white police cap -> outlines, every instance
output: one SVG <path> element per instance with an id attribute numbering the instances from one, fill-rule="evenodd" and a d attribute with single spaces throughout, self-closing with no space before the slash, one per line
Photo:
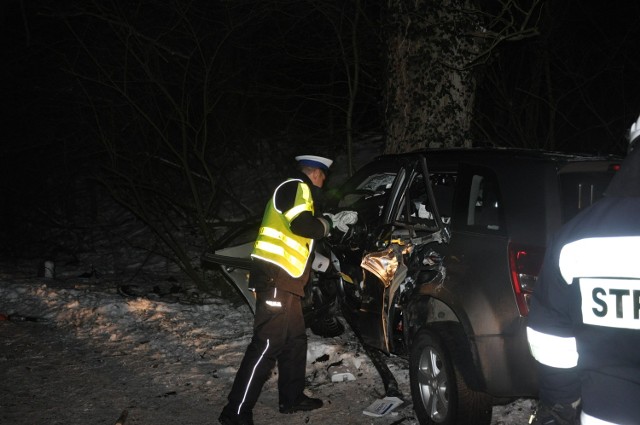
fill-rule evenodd
<path id="1" fill-rule="evenodd" d="M 333 160 L 326 158 L 318 156 L 312 155 L 301 155 L 294 158 L 298 161 L 300 165 L 307 166 L 320 169 L 326 172 L 332 164 Z"/>

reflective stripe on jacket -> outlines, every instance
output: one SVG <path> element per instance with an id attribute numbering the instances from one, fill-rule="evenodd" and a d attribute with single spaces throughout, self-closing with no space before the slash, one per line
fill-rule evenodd
<path id="1" fill-rule="evenodd" d="M 290 229 L 290 224 L 301 212 L 308 211 L 314 214 L 314 207 L 310 187 L 300 179 L 289 179 L 278 186 L 266 207 L 262 223 L 251 256 L 276 265 L 283 269 L 292 277 L 299 277 L 303 274 L 312 251 L 313 245 L 313 239 L 307 238 L 294 234 Z M 276 194 L 283 185 L 294 181 L 298 183 L 294 206 L 286 211 L 278 210 L 276 203 Z"/>
<path id="2" fill-rule="evenodd" d="M 637 258 L 640 245 L 640 236 L 621 236 L 617 237 L 598 237 L 586 238 L 571 242 L 562 248 L 559 258 L 559 271 L 566 285 L 579 284 L 580 300 L 580 308 L 583 324 L 613 328 L 640 329 L 640 263 Z M 528 326 L 527 333 L 532 354 L 540 363 L 557 368 L 571 368 L 577 366 L 579 356 L 575 337 L 565 337 L 539 331 Z"/>
<path id="3" fill-rule="evenodd" d="M 551 403 L 569 403 L 581 397 L 584 424 L 616 424 L 637 423 L 640 413 L 640 362 L 638 352 L 640 345 L 640 262 L 637 257 L 640 250 L 640 224 L 637 213 L 640 203 L 636 198 L 610 199 L 605 198 L 571 223 L 575 225 L 560 233 L 547 257 L 532 299 L 527 334 L 532 354 L 539 363 L 539 397 Z"/>

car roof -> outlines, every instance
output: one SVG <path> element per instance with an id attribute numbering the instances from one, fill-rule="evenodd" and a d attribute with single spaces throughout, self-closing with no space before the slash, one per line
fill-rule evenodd
<path id="1" fill-rule="evenodd" d="M 507 219 L 510 235 L 516 239 L 533 241 L 538 240 L 541 245 L 550 228 L 556 228 L 560 219 L 559 202 L 552 201 L 560 197 L 557 177 L 559 173 L 584 172 L 612 172 L 612 166 L 621 162 L 621 158 L 611 155 L 575 154 L 528 149 L 487 147 L 489 148 L 466 148 L 424 149 L 407 153 L 380 155 L 364 169 L 358 170 L 366 173 L 375 172 L 391 172 L 402 162 L 414 159 L 421 154 L 425 155 L 430 173 L 457 171 L 461 163 L 474 167 L 487 167 L 496 171 L 501 189 L 506 196 L 504 202 L 509 205 Z M 555 212 L 545 212 L 548 207 Z"/>
<path id="2" fill-rule="evenodd" d="M 601 161 L 620 160 L 620 157 L 613 155 L 604 155 L 584 153 L 567 153 L 536 149 L 530 149 L 503 147 L 489 147 L 467 148 L 458 148 L 422 149 L 405 153 L 380 155 L 378 158 L 391 158 L 395 157 L 399 158 L 423 154 L 428 158 L 434 156 L 441 160 L 448 158 L 456 162 L 460 162 L 466 159 L 483 160 L 499 159 L 538 161 L 547 161 L 563 163 L 586 161 Z"/>

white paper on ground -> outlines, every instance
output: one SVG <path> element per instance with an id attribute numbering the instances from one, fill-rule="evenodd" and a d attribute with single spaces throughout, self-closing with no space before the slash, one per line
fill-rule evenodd
<path id="1" fill-rule="evenodd" d="M 328 369 L 332 382 L 340 382 L 351 381 L 356 380 L 355 376 L 351 372 L 349 368 L 343 365 L 336 365 L 332 366 Z"/>
<path id="2" fill-rule="evenodd" d="M 375 401 L 363 411 L 363 414 L 370 416 L 377 417 L 381 417 L 386 415 L 392 411 L 397 407 L 403 403 L 403 401 L 396 397 L 384 397 L 383 399 L 379 399 Z"/>
<path id="3" fill-rule="evenodd" d="M 354 375 L 352 373 L 346 372 L 342 372 L 340 373 L 336 373 L 331 375 L 331 381 L 334 382 L 341 382 L 352 381 L 356 379 Z"/>

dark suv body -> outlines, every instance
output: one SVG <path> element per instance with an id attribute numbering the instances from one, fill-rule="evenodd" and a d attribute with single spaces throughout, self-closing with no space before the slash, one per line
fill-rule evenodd
<path id="1" fill-rule="evenodd" d="M 556 230 L 566 221 L 601 197 L 620 160 L 616 158 L 569 155 L 546 152 L 495 148 L 432 150 L 407 154 L 382 156 L 362 168 L 342 186 L 329 194 L 327 210 L 334 213 L 343 210 L 358 211 L 358 222 L 345 234 L 336 231 L 318 251 L 319 257 L 328 259 L 315 275 L 312 288 L 324 304 L 336 294 L 343 316 L 366 345 L 384 352 L 409 358 L 411 389 L 415 410 L 421 424 L 442 423 L 490 423 L 492 404 L 513 397 L 534 397 L 537 392 L 535 365 L 528 348 L 525 331 L 528 309 L 527 298 L 533 290 L 545 249 Z"/>

